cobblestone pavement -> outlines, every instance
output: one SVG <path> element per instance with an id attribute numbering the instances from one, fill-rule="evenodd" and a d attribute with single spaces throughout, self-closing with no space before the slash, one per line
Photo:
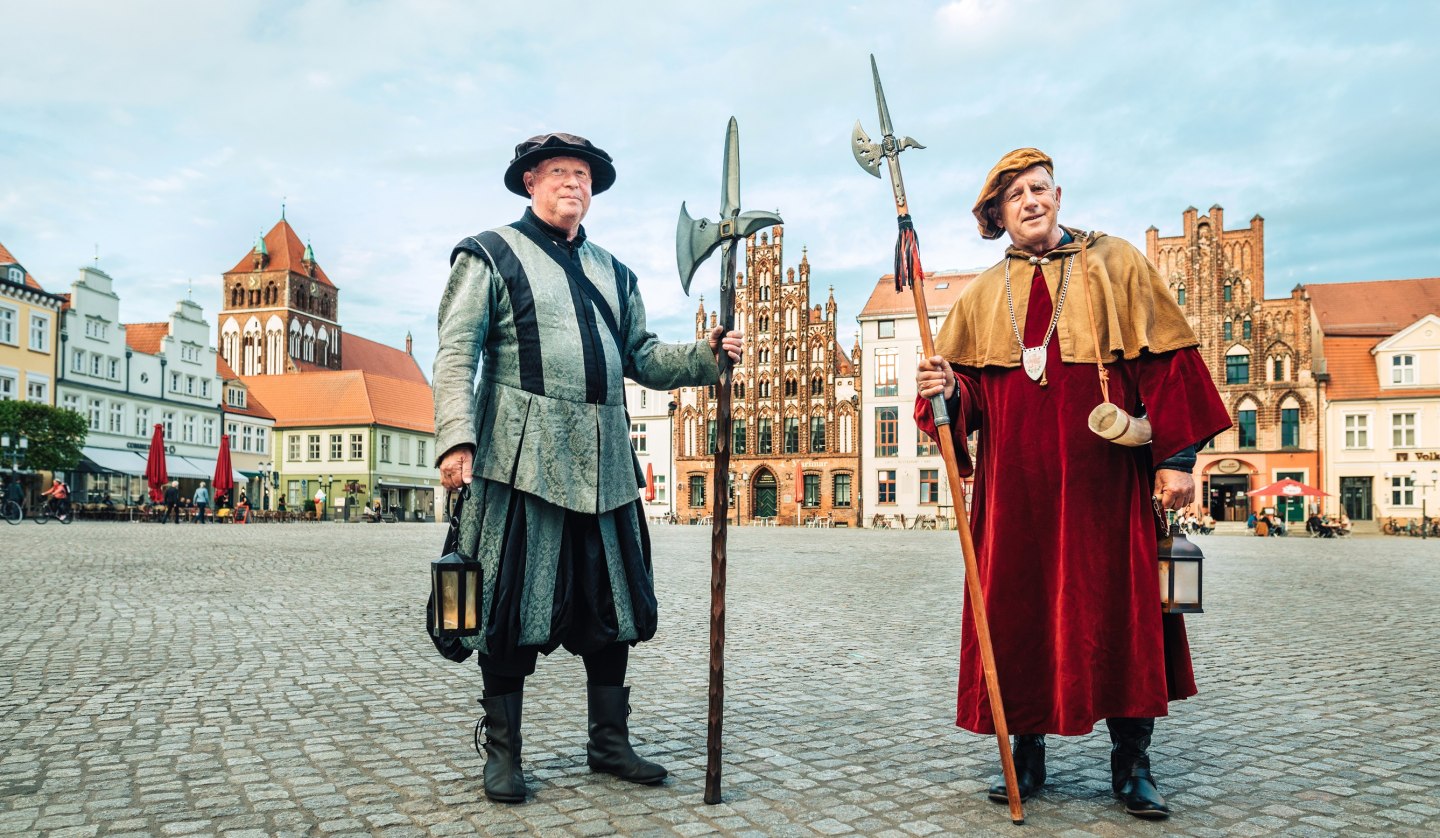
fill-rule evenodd
<path id="1" fill-rule="evenodd" d="M 993 739 L 961 733 L 952 724 L 962 580 L 955 533 L 743 528 L 732 533 L 724 804 L 703 804 L 709 530 L 661 526 L 654 531 L 662 630 L 632 656 L 632 727 L 642 752 L 670 766 L 672 778 L 661 787 L 635 787 L 586 769 L 583 666 L 563 652 L 544 660 L 527 687 L 524 752 L 533 795 L 524 805 L 490 804 L 480 794 L 482 760 L 471 748 L 479 672 L 438 658 L 421 632 L 427 565 L 443 534 L 436 525 L 175 526 L 85 523 L 39 527 L 29 522 L 0 531 L 0 834 L 72 835 L 302 834 L 809 835 L 1434 835 L 1440 828 L 1440 608 L 1440 542 L 1378 537 L 1345 541 L 1208 537 L 1207 613 L 1190 621 L 1201 693 L 1161 723 L 1152 753 L 1176 816 L 1161 826 L 1126 817 L 1108 793 L 1105 733 L 1050 742 L 1050 786 L 1027 805 L 1028 825 L 1018 829 L 983 793 L 997 767 Z"/>

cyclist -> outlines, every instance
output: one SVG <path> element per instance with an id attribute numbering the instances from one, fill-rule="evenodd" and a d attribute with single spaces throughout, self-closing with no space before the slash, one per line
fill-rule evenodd
<path id="1" fill-rule="evenodd" d="M 23 513 L 25 498 L 25 490 L 19 477 L 11 477 L 7 482 L 3 496 L 3 502 L 0 502 L 5 508 L 5 513 L 7 517 L 14 515 L 13 521 L 18 521 Z"/>
<path id="2" fill-rule="evenodd" d="M 56 519 L 68 518 L 71 509 L 69 487 L 61 478 L 55 477 L 50 488 L 42 492 L 42 497 L 48 497 L 53 500 Z"/>

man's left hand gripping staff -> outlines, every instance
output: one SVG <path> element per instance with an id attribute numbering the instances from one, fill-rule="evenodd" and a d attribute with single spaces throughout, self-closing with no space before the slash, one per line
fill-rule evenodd
<path id="1" fill-rule="evenodd" d="M 735 363 L 741 362 L 743 347 L 743 330 L 733 330 L 727 333 L 720 327 L 715 327 L 710 332 L 707 339 L 712 351 L 717 354 L 722 347 Z"/>

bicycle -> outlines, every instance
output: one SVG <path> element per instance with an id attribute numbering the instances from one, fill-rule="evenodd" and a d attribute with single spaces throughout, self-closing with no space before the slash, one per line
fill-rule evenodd
<path id="1" fill-rule="evenodd" d="M 13 501 L 5 501 L 0 507 L 0 515 L 11 525 L 17 525 L 24 518 L 24 510 L 20 503 Z"/>
<path id="2" fill-rule="evenodd" d="M 45 525 L 51 517 L 65 525 L 72 523 L 74 519 L 74 510 L 72 505 L 66 508 L 64 512 L 60 511 L 57 502 L 53 497 L 45 501 L 35 516 L 36 524 Z"/>

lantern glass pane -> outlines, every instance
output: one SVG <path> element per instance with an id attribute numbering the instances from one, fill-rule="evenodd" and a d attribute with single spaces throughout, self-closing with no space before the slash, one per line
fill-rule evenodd
<path id="1" fill-rule="evenodd" d="M 1199 605 L 1201 564 L 1196 561 L 1182 561 L 1176 560 L 1174 569 L 1175 579 L 1175 598 L 1178 604 L 1193 605 Z"/>
<path id="2" fill-rule="evenodd" d="M 1161 560 L 1159 563 L 1159 571 L 1160 593 L 1161 602 L 1166 606 L 1172 605 L 1170 586 L 1170 572 L 1171 562 L 1167 560 Z"/>
<path id="3" fill-rule="evenodd" d="M 455 630 L 459 628 L 459 573 L 448 570 L 441 570 L 440 575 L 441 588 L 440 595 L 441 627 L 446 630 Z"/>
<path id="4" fill-rule="evenodd" d="M 467 571 L 465 589 L 465 621 L 464 625 L 466 629 L 473 629 L 478 627 L 477 608 L 480 575 L 478 571 Z"/>

